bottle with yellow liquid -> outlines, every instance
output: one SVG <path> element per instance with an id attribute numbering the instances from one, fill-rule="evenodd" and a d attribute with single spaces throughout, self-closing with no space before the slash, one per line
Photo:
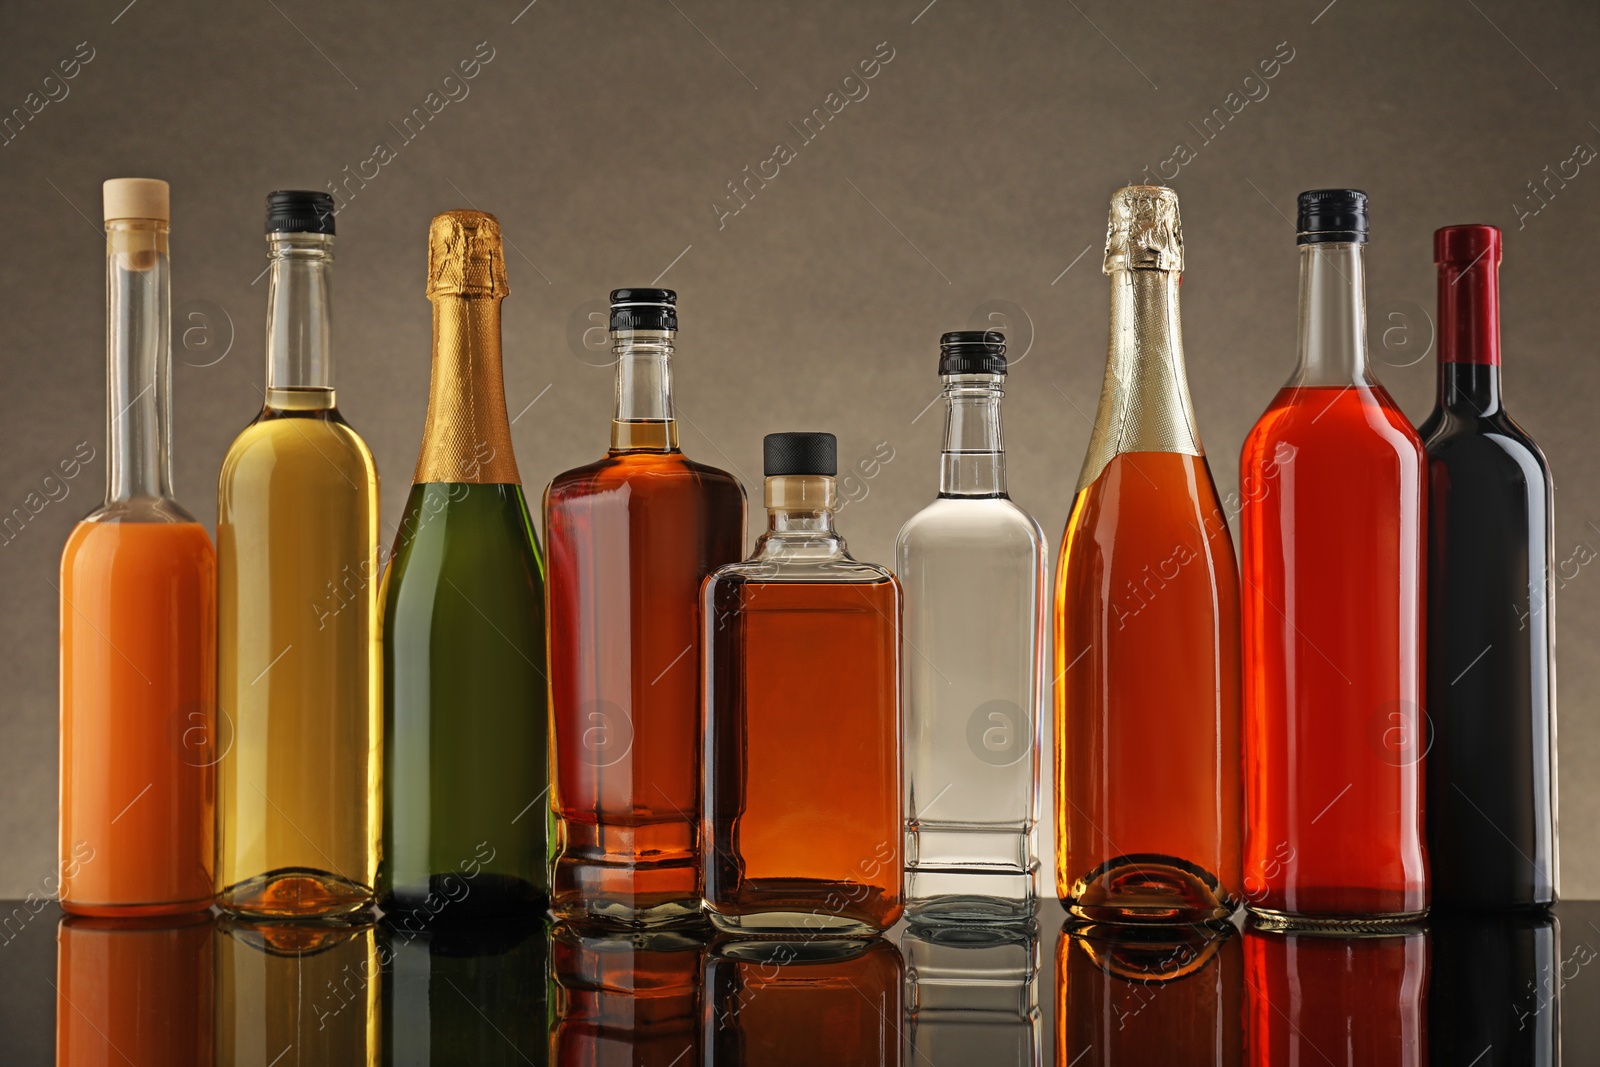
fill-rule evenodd
<path id="1" fill-rule="evenodd" d="M 335 408 L 329 331 L 329 291 L 335 229 L 332 198 L 325 193 L 285 191 L 268 195 L 266 228 L 270 270 L 266 396 L 261 414 L 234 440 L 221 469 L 218 506 L 219 602 L 219 905 L 232 913 L 267 918 L 296 918 L 354 913 L 373 904 L 379 821 L 378 479 L 371 453 Z"/>

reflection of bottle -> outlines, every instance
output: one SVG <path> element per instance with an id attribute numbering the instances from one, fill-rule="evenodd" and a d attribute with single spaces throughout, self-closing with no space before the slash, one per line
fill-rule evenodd
<path id="1" fill-rule="evenodd" d="M 830 940 L 796 938 L 788 940 L 732 940 L 712 945 L 704 970 L 707 1067 L 899 1067 L 902 1063 L 901 1021 L 903 966 L 899 952 L 885 939 Z"/>
<path id="2" fill-rule="evenodd" d="M 62 1067 L 125 1064 L 155 1067 L 209 1067 L 213 1062 L 213 969 L 211 916 L 203 913 L 176 920 L 63 918 L 58 931 L 56 1036 L 56 1062 Z"/>
<path id="3" fill-rule="evenodd" d="M 168 185 L 154 179 L 112 179 L 104 187 L 108 266 L 108 478 L 105 504 L 74 527 L 62 554 L 60 574 L 60 901 L 67 912 L 110 916 L 191 912 L 209 908 L 215 893 L 215 555 L 207 532 L 171 496 L 168 410 L 170 389 Z"/>
<path id="4" fill-rule="evenodd" d="M 1034 924 L 1015 925 L 948 924 L 936 926 L 911 925 L 900 941 L 906 969 L 905 1033 L 908 1064 L 953 1067 L 981 1063 L 994 1067 L 1035 1067 L 1040 1063 L 1041 1043 L 1038 995 L 1038 931 Z"/>
<path id="5" fill-rule="evenodd" d="M 542 919 L 532 914 L 492 924 L 444 924 L 423 931 L 386 923 L 378 930 L 378 953 L 384 972 L 381 994 L 383 1063 L 416 1067 L 452 1067 L 458 1063 L 482 1067 L 506 1067 L 542 1063 L 545 1049 L 548 935 Z"/>
<path id="6" fill-rule="evenodd" d="M 1056 1064 L 1060 1067 L 1118 1067 L 1123 1064 L 1177 1067 L 1234 1067 L 1242 1061 L 1238 1025 L 1242 1000 L 1241 938 L 1230 927 L 1182 926 L 1175 927 L 1090 925 L 1063 930 L 1057 949 L 1058 1014 Z"/>
<path id="7" fill-rule="evenodd" d="M 1246 438 L 1240 460 L 1245 700 L 1245 778 L 1248 794 L 1245 900 L 1257 912 L 1321 919 L 1415 918 L 1427 910 L 1426 858 L 1422 840 L 1422 685 L 1425 470 L 1420 438 L 1368 367 L 1363 257 L 1368 228 L 1366 195 L 1355 189 L 1302 192 L 1296 236 L 1300 251 L 1299 356 L 1295 371 Z"/>
<path id="8" fill-rule="evenodd" d="M 1099 408 L 1061 550 L 1055 595 L 1057 892 L 1075 916 L 1099 922 L 1201 922 L 1226 918 L 1236 907 L 1240 883 L 1238 580 L 1231 539 L 1199 437 L 1187 383 L 1179 309 L 1183 249 L 1176 194 L 1166 187 L 1129 186 L 1113 194 L 1104 266 L 1111 288 L 1108 357 Z"/>
<path id="9" fill-rule="evenodd" d="M 552 974 L 554 979 L 549 1063 L 554 1067 L 607 1067 L 626 1063 L 630 1067 L 699 1067 L 701 1060 L 700 973 L 703 943 L 683 931 L 596 933 L 561 925 L 556 928 L 551 945 Z"/>
<path id="10" fill-rule="evenodd" d="M 702 594 L 706 730 L 705 899 L 711 920 L 724 929 L 879 931 L 894 923 L 902 911 L 901 743 L 899 714 L 900 587 L 889 570 L 852 559 L 834 526 L 836 443 L 832 433 L 786 433 L 765 437 L 765 495 L 770 524 L 747 561 L 723 567 L 706 579 Z"/>
<path id="11" fill-rule="evenodd" d="M 1432 961 L 1428 1003 L 1430 1064 L 1434 1067 L 1461 1067 L 1491 1048 L 1494 1055 L 1483 1058 L 1477 1067 L 1553 1067 L 1560 1062 L 1560 991 L 1563 983 L 1572 979 L 1597 956 L 1585 940 L 1563 959 L 1558 920 L 1548 913 L 1510 911 L 1472 916 L 1442 916 L 1431 919 Z"/>
<path id="12" fill-rule="evenodd" d="M 1420 1067 L 1427 1059 L 1428 934 L 1422 927 L 1376 923 L 1362 932 L 1352 923 L 1337 933 L 1321 929 L 1285 930 L 1250 923 L 1244 936 L 1245 978 L 1248 993 L 1244 1018 L 1247 1062 L 1256 1067 L 1281 1067 L 1285 1064 L 1330 1064 L 1336 1067 Z"/>
<path id="13" fill-rule="evenodd" d="M 229 911 L 279 917 L 301 917 L 358 911 L 372 903 L 377 849 L 379 789 L 378 480 L 370 450 L 334 407 L 329 300 L 334 236 L 333 198 L 321 192 L 275 192 L 268 197 L 266 226 L 269 260 L 266 399 L 261 413 L 235 440 L 223 462 L 218 491 L 219 704 L 233 726 L 219 763 L 219 904 Z"/>
<path id="14" fill-rule="evenodd" d="M 938 368 L 945 387 L 946 427 L 938 498 L 905 523 L 896 542 L 896 569 L 905 595 L 904 707 L 907 845 L 907 907 L 913 918 L 1001 920 L 1031 916 L 1035 903 L 1037 796 L 1045 559 L 1042 530 L 1007 494 L 999 412 L 1006 367 L 1004 336 L 995 330 L 944 334 Z"/>
<path id="15" fill-rule="evenodd" d="M 251 922 L 224 919 L 216 933 L 216 1043 L 218 1067 L 265 1067 L 292 1062 L 347 1067 L 377 1067 L 380 1043 L 378 1034 L 381 964 L 372 924 Z"/>
<path id="16" fill-rule="evenodd" d="M 513 453 L 502 378 L 500 303 L 508 292 L 500 230 L 495 217 L 473 210 L 437 215 L 430 226 L 428 293 L 434 312 L 433 367 L 426 427 L 413 485 L 384 582 L 384 793 L 380 899 L 384 912 L 443 922 L 541 908 L 547 891 L 547 691 L 544 666 L 543 567 Z"/>
<path id="17" fill-rule="evenodd" d="M 731 474 L 687 459 L 680 450 L 672 403 L 670 363 L 677 326 L 676 293 L 665 289 L 618 289 L 611 294 L 611 337 L 617 359 L 616 402 L 609 453 L 602 460 L 558 475 L 546 492 L 544 509 L 548 553 L 549 656 L 556 832 L 552 895 L 556 915 L 575 920 L 590 916 L 635 924 L 681 919 L 700 914 L 699 813 L 701 780 L 698 595 L 705 574 L 742 556 L 745 506 L 742 486 Z"/>

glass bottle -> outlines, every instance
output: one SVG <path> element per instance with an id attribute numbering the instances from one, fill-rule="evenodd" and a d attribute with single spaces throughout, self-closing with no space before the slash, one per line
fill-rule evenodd
<path id="1" fill-rule="evenodd" d="M 379 893 L 382 910 L 420 920 L 450 922 L 544 907 L 547 894 L 547 693 L 544 669 L 543 561 L 526 507 L 510 436 L 502 376 L 499 303 L 508 292 L 499 224 L 491 214 L 456 210 L 435 217 L 430 228 L 428 293 L 434 311 L 433 368 L 428 413 L 417 471 L 384 581 L 384 811 Z"/>
<path id="2" fill-rule="evenodd" d="M 901 1028 L 904 966 L 896 946 L 882 938 L 848 939 L 816 937 L 793 939 L 731 939 L 715 943 L 708 952 L 704 975 L 706 1067 L 817 1067 L 900 1067 L 904 1061 Z"/>
<path id="3" fill-rule="evenodd" d="M 322 192 L 279 191 L 266 198 L 269 275 L 266 405 L 229 448 L 218 482 L 218 703 L 233 728 L 218 768 L 219 905 L 230 912 L 285 918 L 358 912 L 373 902 L 379 819 L 380 650 L 378 625 L 378 478 L 371 452 L 335 408 L 329 328 L 334 232 L 334 198 Z"/>
<path id="4" fill-rule="evenodd" d="M 169 452 L 170 340 L 169 190 L 163 180 L 111 179 L 104 186 L 108 266 L 108 470 L 106 503 L 75 526 L 63 551 L 60 572 L 61 731 L 59 860 L 61 906 L 70 913 L 103 916 L 153 915 L 207 910 L 214 900 L 215 838 L 216 560 L 207 531 L 172 497 Z"/>
<path id="5" fill-rule="evenodd" d="M 545 493 L 544 512 L 549 564 L 547 591 L 555 829 L 552 893 L 554 913 L 569 920 L 602 919 L 635 925 L 698 917 L 701 895 L 698 815 L 701 778 L 698 593 L 706 574 L 743 556 L 745 513 L 744 487 L 729 473 L 690 460 L 680 451 L 672 404 L 670 363 L 677 328 L 676 293 L 666 289 L 618 289 L 611 294 L 611 330 L 616 369 L 616 410 L 607 457 L 557 476 Z"/>
<path id="6" fill-rule="evenodd" d="M 824 433 L 786 433 L 764 438 L 765 500 L 770 522 L 749 560 L 714 571 L 703 587 L 705 739 L 705 903 L 711 922 L 728 931 L 802 930 L 852 934 L 883 930 L 897 921 L 903 909 L 899 677 L 901 595 L 899 584 L 888 570 L 852 559 L 832 522 L 837 503 L 835 437 Z"/>
<path id="7" fill-rule="evenodd" d="M 1041 1062 L 1041 1020 L 1038 997 L 1038 928 L 1031 921 L 1019 923 L 942 923 L 934 925 L 911 924 L 899 942 L 906 970 L 905 1005 L 906 1063 L 950 1067 L 981 1063 L 989 1067 L 1037 1067 Z"/>
<path id="8" fill-rule="evenodd" d="M 1434 244 L 1438 272 L 1439 350 L 1437 407 L 1419 429 L 1428 458 L 1427 708 L 1432 730 L 1426 778 L 1428 853 L 1436 909 L 1481 910 L 1548 906 L 1556 901 L 1558 880 L 1555 687 L 1553 649 L 1553 485 L 1545 457 L 1527 434 L 1508 416 L 1501 401 L 1498 278 L 1502 236 L 1495 226 L 1471 225 L 1439 229 Z"/>
<path id="9" fill-rule="evenodd" d="M 1108 356 L 1099 409 L 1062 545 L 1055 595 L 1057 892 L 1075 917 L 1098 922 L 1203 922 L 1224 919 L 1236 908 L 1240 874 L 1238 582 L 1232 543 L 1196 428 L 1183 356 L 1178 297 L 1183 255 L 1177 196 L 1166 187 L 1128 186 L 1112 197 L 1104 270 L 1112 280 Z"/>
<path id="10" fill-rule="evenodd" d="M 1248 793 L 1246 901 L 1258 913 L 1329 921 L 1415 918 L 1427 909 L 1426 865 L 1422 837 L 1422 685 L 1425 471 L 1420 438 L 1368 367 L 1363 252 L 1367 237 L 1367 197 L 1357 190 L 1320 190 L 1301 194 L 1297 228 L 1300 253 L 1299 361 L 1294 373 L 1244 441 L 1240 463 L 1245 690 L 1245 776 Z"/>
<path id="11" fill-rule="evenodd" d="M 1330 926 L 1287 928 L 1252 918 L 1246 926 L 1243 940 L 1245 997 L 1244 1022 L 1245 1061 L 1253 1067 L 1280 1067 L 1285 1064 L 1330 1064 L 1336 1067 L 1421 1067 L 1428 1063 L 1429 935 L 1423 926 L 1396 923 L 1348 924 L 1341 930 Z"/>
<path id="12" fill-rule="evenodd" d="M 1525 1067 L 1556 1067 L 1561 1061 L 1561 987 L 1577 977 L 1596 956 L 1586 937 L 1569 957 L 1563 958 L 1559 920 L 1550 911 L 1541 909 L 1504 909 L 1497 912 L 1431 914 L 1429 921 L 1432 962 L 1427 1000 L 1430 1067 L 1455 1067 L 1481 1057 L 1480 1067 L 1507 1063 Z M 1591 1017 L 1585 1006 L 1579 1008 L 1585 1018 Z M 1494 1049 L 1493 1056 L 1484 1056 L 1485 1049 Z"/>
<path id="13" fill-rule="evenodd" d="M 635 1067 L 700 1067 L 702 1060 L 701 967 L 705 945 L 687 930 L 657 929 L 621 932 L 585 930 L 564 923 L 556 927 L 551 947 L 553 980 L 549 1064 L 564 1067 L 607 1067 L 624 1064 Z"/>
<path id="14" fill-rule="evenodd" d="M 1028 918 L 1036 904 L 1038 755 L 1046 556 L 1042 532 L 1034 519 L 1007 496 L 999 411 L 1006 368 L 1004 336 L 995 330 L 944 334 L 939 365 L 947 413 L 938 498 L 903 525 L 896 545 L 896 571 L 904 592 L 904 680 L 907 910 L 914 919 L 1000 921 Z"/>

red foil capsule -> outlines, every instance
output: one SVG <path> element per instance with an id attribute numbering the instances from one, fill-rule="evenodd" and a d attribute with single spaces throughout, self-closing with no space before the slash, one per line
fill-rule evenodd
<path id="1" fill-rule="evenodd" d="M 1477 224 L 1443 227 L 1434 233 L 1434 259 L 1438 266 L 1439 356 L 1440 362 L 1496 365 L 1500 364 L 1498 271 L 1502 256 L 1500 230 L 1494 226 Z"/>

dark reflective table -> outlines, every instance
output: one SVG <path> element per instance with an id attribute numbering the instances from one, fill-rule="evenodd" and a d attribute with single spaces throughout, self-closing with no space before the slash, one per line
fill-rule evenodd
<path id="1" fill-rule="evenodd" d="M 1600 903 L 1564 903 L 1553 916 L 1509 915 L 1343 935 L 1267 928 L 1154 930 L 1064 925 L 1053 903 L 1027 928 L 900 926 L 882 938 L 851 941 L 822 937 L 767 941 L 712 938 L 709 931 L 606 934 L 530 921 L 487 928 L 413 929 L 380 921 L 335 925 L 257 924 L 211 917 L 146 923 L 62 917 L 53 903 L 0 904 L 0 1064 L 99 1067 L 426 1065 L 592 1065 L 596 1067 L 855 1067 L 990 1067 L 1250 1064 L 1254 1067 L 1492 1067 L 1502 1065 L 1600 1064 Z"/>

